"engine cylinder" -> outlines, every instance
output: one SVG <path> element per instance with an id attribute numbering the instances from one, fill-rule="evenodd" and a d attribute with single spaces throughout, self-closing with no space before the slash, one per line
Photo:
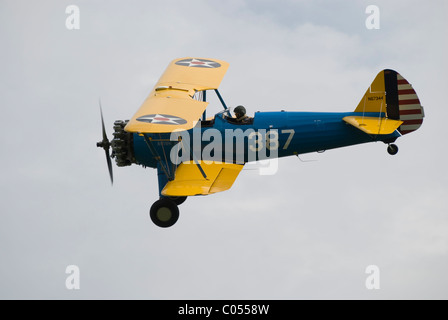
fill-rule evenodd
<path id="1" fill-rule="evenodd" d="M 114 122 L 114 131 L 113 135 L 114 137 L 111 142 L 112 150 L 112 157 L 115 158 L 116 164 L 120 167 L 129 166 L 136 162 L 135 159 L 133 147 L 133 134 L 125 131 L 124 128 L 129 121 L 130 120 L 118 120 Z"/>

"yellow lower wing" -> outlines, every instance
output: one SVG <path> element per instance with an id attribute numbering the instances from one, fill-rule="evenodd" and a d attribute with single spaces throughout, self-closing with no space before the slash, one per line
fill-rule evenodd
<path id="1" fill-rule="evenodd" d="M 184 196 L 207 195 L 223 191 L 230 189 L 242 169 L 243 165 L 224 163 L 220 163 L 214 162 L 210 164 L 200 161 L 199 163 L 206 175 L 207 179 L 204 178 L 198 167 L 194 162 L 184 163 L 180 164 L 175 173 L 175 179 L 168 182 L 164 189 L 162 191 L 162 195 L 167 196 Z"/>
<path id="2" fill-rule="evenodd" d="M 391 134 L 404 122 L 402 121 L 389 119 L 387 118 L 368 117 L 356 116 L 348 116 L 343 118 L 344 121 L 364 132 L 368 134 L 379 135 L 384 135 Z"/>

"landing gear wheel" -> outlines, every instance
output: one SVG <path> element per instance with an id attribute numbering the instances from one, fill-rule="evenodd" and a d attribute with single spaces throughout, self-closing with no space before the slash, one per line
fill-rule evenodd
<path id="1" fill-rule="evenodd" d="M 398 150 L 398 146 L 394 144 L 390 144 L 387 149 L 387 152 L 391 155 L 395 155 L 397 154 L 399 149 Z"/>
<path id="2" fill-rule="evenodd" d="M 150 217 L 154 224 L 160 227 L 165 228 L 173 226 L 177 221 L 179 217 L 179 211 L 178 207 L 175 202 L 167 198 L 163 198 L 155 202 L 152 206 L 150 210 Z"/>

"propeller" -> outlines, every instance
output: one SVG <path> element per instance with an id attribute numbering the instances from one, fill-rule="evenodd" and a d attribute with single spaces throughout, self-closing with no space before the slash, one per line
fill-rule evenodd
<path id="1" fill-rule="evenodd" d="M 97 143 L 97 147 L 103 148 L 105 151 L 108 168 L 111 181 L 111 184 L 113 184 L 113 177 L 112 164 L 109 149 L 110 151 L 111 144 L 108 139 L 107 136 L 105 128 L 102 110 L 101 104 L 101 100 L 99 100 L 100 111 L 101 115 L 102 129 L 102 134 L 103 140 Z"/>

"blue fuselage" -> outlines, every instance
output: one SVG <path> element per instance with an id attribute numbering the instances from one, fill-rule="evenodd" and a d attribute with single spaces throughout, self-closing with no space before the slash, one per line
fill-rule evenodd
<path id="1" fill-rule="evenodd" d="M 222 114 L 217 114 L 213 120 L 199 122 L 195 128 L 181 134 L 182 143 L 178 135 L 164 134 L 147 134 L 158 154 L 154 155 L 144 137 L 134 133 L 134 155 L 137 163 L 149 167 L 157 168 L 157 157 L 169 165 L 176 162 L 194 157 L 200 160 L 209 160 L 242 163 L 274 157 L 282 157 L 326 150 L 375 141 L 393 142 L 401 135 L 396 131 L 389 135 L 382 135 L 374 136 L 367 134 L 343 121 L 345 116 L 359 116 L 363 114 L 353 112 L 341 113 L 291 112 L 280 111 L 282 112 L 256 112 L 252 122 L 248 124 L 237 124 Z M 364 113 L 365 117 L 380 117 L 385 115 L 378 113 Z"/>

